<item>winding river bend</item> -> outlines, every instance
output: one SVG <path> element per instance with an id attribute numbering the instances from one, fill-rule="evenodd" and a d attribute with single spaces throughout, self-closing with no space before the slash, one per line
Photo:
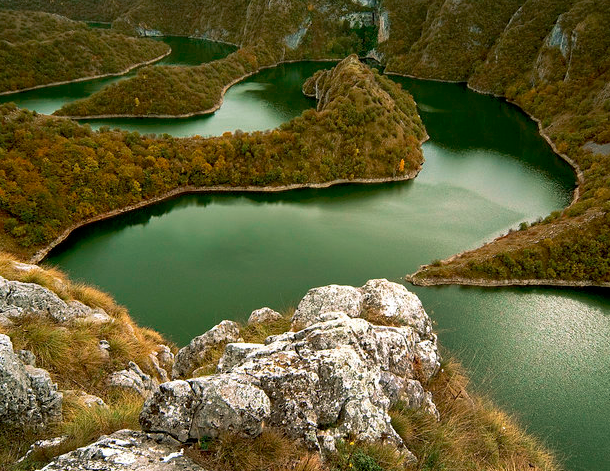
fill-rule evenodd
<path id="1" fill-rule="evenodd" d="M 110 292 L 129 309 L 138 322 L 161 331 L 181 345 L 224 318 L 243 319 L 254 309 L 266 305 L 278 309 L 295 305 L 308 288 L 331 283 L 360 285 L 370 278 L 383 277 L 396 281 L 422 264 L 479 245 L 525 220 L 533 220 L 569 204 L 575 180 L 568 165 L 553 155 L 532 122 L 517 109 L 494 98 L 478 95 L 459 85 L 394 78 L 413 93 L 431 138 L 424 146 L 426 164 L 415 181 L 377 186 L 341 186 L 323 190 L 302 190 L 279 194 L 218 194 L 185 196 L 81 229 L 46 260 L 69 272 L 72 278 L 90 282 Z M 418 294 L 435 323 L 442 343 L 472 371 L 476 384 L 562 454 L 569 470 L 601 470 L 610 467 L 610 300 L 606 291 L 532 288 L 485 289 L 452 287 L 409 288 Z M 229 89 L 222 109 L 212 116 L 181 120 L 118 120 L 90 123 L 178 135 L 212 135 L 235 129 L 271 129 L 314 104 L 300 94 L 301 82 L 315 70 L 330 64 L 288 64 L 262 72 Z M 22 106 L 48 112 L 103 85 L 102 81 L 87 83 L 90 88 L 68 95 L 64 86 L 8 97 Z"/>

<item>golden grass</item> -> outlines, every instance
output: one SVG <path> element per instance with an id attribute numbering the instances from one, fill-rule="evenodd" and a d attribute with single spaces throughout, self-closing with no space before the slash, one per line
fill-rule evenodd
<path id="1" fill-rule="evenodd" d="M 453 360 L 444 362 L 442 371 L 428 384 L 441 416 L 440 421 L 422 412 L 409 410 L 398 405 L 391 411 L 392 425 L 405 442 L 407 446 L 418 458 L 418 469 L 435 470 L 528 470 L 543 470 L 548 471 L 561 469 L 555 459 L 537 439 L 525 433 L 513 417 L 501 411 L 489 400 L 479 396 L 469 396 L 466 391 L 468 387 L 468 379 L 459 364 Z"/>
<path id="2" fill-rule="evenodd" d="M 85 284 L 70 282 L 64 274 L 55 269 L 38 267 L 26 270 L 18 269 L 19 260 L 8 254 L 0 253 L 0 275 L 7 279 L 38 284 L 49 289 L 66 301 L 77 300 L 93 308 L 102 308 L 113 318 L 113 322 L 103 323 L 92 323 L 77 319 L 68 323 L 59 324 L 49 318 L 33 315 L 27 315 L 15 320 L 12 326 L 2 327 L 2 332 L 10 336 L 15 350 L 24 349 L 31 350 L 37 358 L 37 365 L 48 370 L 60 389 L 82 389 L 89 393 L 104 397 L 108 393 L 105 379 L 110 372 L 125 368 L 129 361 L 135 361 L 144 372 L 156 377 L 157 373 L 150 362 L 149 355 L 158 350 L 160 344 L 169 344 L 162 336 L 153 330 L 139 327 L 133 321 L 125 308 L 117 304 L 111 296 Z M 110 345 L 110 358 L 105 357 L 98 344 L 101 340 L 106 340 Z"/>
<path id="3" fill-rule="evenodd" d="M 84 406 L 75 399 L 71 400 L 67 395 L 64 400 L 64 419 L 61 424 L 57 424 L 45 432 L 45 437 L 67 436 L 66 440 L 57 446 L 35 450 L 29 458 L 20 464 L 16 463 L 17 458 L 25 453 L 32 442 L 42 437 L 34 436 L 32 432 L 17 432 L 13 431 L 4 435 L 0 432 L 0 444 L 4 444 L 14 440 L 16 435 L 25 434 L 20 436 L 20 442 L 4 450 L 4 446 L 0 446 L 0 469 L 10 471 L 31 470 L 43 466 L 57 456 L 91 443 L 103 435 L 107 435 L 122 429 L 139 430 L 138 420 L 143 401 L 140 396 L 123 392 L 114 394 L 107 403 L 108 407 L 95 406 L 91 407 Z"/>
<path id="4" fill-rule="evenodd" d="M 198 444 L 186 450 L 186 454 L 199 464 L 206 469 L 213 469 L 219 471 L 282 471 L 289 470 L 312 471 L 320 471 L 325 470 L 319 458 L 310 452 L 301 444 L 287 437 L 277 429 L 265 428 L 261 434 L 255 438 L 242 437 L 236 434 L 223 434 L 217 439 L 211 441 L 202 448 Z"/>

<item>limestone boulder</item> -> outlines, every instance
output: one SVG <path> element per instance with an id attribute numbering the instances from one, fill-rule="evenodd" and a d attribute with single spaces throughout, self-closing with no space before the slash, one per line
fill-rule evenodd
<path id="1" fill-rule="evenodd" d="M 424 309 L 421 302 L 417 296 L 407 290 L 404 286 L 397 283 L 390 282 L 385 279 L 370 280 L 361 288 L 363 304 L 363 310 L 362 317 L 366 316 L 373 319 L 377 316 L 396 322 L 397 324 L 410 326 L 414 328 L 423 338 L 427 338 L 432 332 L 432 327 L 431 322 Z"/>
<path id="2" fill-rule="evenodd" d="M 163 435 L 148 434 L 123 429 L 108 436 L 103 436 L 94 443 L 60 456 L 44 467 L 41 471 L 72 471 L 93 470 L 116 471 L 206 471 L 186 456 L 179 444 Z"/>
<path id="3" fill-rule="evenodd" d="M 154 392 L 158 386 L 158 381 L 142 371 L 136 363 L 130 361 L 127 369 L 126 369 L 112 373 L 108 378 L 108 383 L 110 387 L 118 388 L 135 392 L 145 398 L 149 397 Z"/>
<path id="4" fill-rule="evenodd" d="M 239 326 L 236 322 L 225 320 L 205 333 L 195 338 L 185 347 L 179 350 L 175 357 L 172 372 L 172 378 L 175 379 L 185 377 L 200 365 L 204 359 L 207 352 L 211 349 L 216 348 L 221 344 L 225 344 L 241 340 Z"/>
<path id="5" fill-rule="evenodd" d="M 263 307 L 263 308 L 255 310 L 250 314 L 248 321 L 248 325 L 258 324 L 272 322 L 282 319 L 282 315 L 278 312 L 272 309 L 267 307 Z"/>
<path id="6" fill-rule="evenodd" d="M 350 317 L 360 317 L 368 319 L 373 323 L 403 325 L 412 327 L 421 340 L 432 338 L 432 325 L 418 297 L 406 289 L 403 285 L 383 279 L 374 279 L 367 282 L 364 286 L 357 288 L 349 286 L 331 285 L 311 289 L 300 302 L 292 320 L 294 328 L 304 328 L 322 320 L 322 315 L 329 312 L 338 311 L 345 313 Z"/>
<path id="7" fill-rule="evenodd" d="M 78 320 L 95 323 L 112 322 L 112 318 L 101 308 L 92 308 L 74 300 L 67 303 L 51 290 L 34 283 L 27 283 L 16 281 L 10 281 L 0 276 L 0 325 L 11 325 L 13 320 L 27 314 L 32 314 L 47 317 L 59 323 L 63 323 Z"/>
<path id="8" fill-rule="evenodd" d="M 51 423 L 61 420 L 63 396 L 52 381 L 47 371 L 30 365 L 25 365 L 13 350 L 12 342 L 8 336 L 0 334 L 0 424 L 37 428 L 42 428 Z"/>
<path id="9" fill-rule="evenodd" d="M 248 378 L 241 375 L 225 375 L 224 374 L 189 379 L 188 381 L 179 380 L 163 383 L 155 394 L 145 402 L 140 418 L 143 430 L 166 433 L 183 442 L 189 439 L 197 439 L 205 436 L 216 437 L 223 431 L 229 431 L 248 436 L 256 436 L 260 434 L 264 423 L 269 417 L 271 404 L 267 395 Z"/>
<path id="10" fill-rule="evenodd" d="M 359 317 L 362 309 L 362 294 L 358 289 L 350 286 L 334 285 L 329 285 L 321 287 L 310 289 L 305 296 L 300 302 L 293 316 L 292 322 L 294 327 L 299 328 L 305 328 L 319 321 L 319 315 L 329 312 L 336 311 L 341 311 L 351 317 Z"/>

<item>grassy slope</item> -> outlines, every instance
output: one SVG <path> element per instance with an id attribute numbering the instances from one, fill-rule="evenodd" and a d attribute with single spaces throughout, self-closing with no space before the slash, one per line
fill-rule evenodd
<path id="1" fill-rule="evenodd" d="M 61 273 L 53 269 L 22 270 L 15 266 L 16 258 L 0 251 L 0 275 L 6 279 L 38 284 L 52 290 L 64 300 L 78 300 L 89 306 L 102 308 L 114 319 L 113 323 L 93 324 L 76 321 L 60 325 L 49 319 L 38 316 L 26 316 L 10 327 L 0 327 L 0 332 L 8 335 L 11 339 L 15 350 L 28 349 L 35 354 L 38 367 L 48 370 L 60 390 L 79 390 L 102 397 L 109 407 L 105 408 L 83 406 L 75 397 L 65 393 L 63 408 L 64 419 L 62 423 L 52 425 L 42 433 L 0 426 L 0 469 L 32 469 L 52 456 L 79 447 L 96 439 L 101 435 L 124 428 L 138 426 L 138 416 L 143 400 L 139 397 L 108 388 L 106 381 L 108 374 L 126 367 L 129 361 L 135 361 L 147 374 L 158 377 L 148 357 L 153 352 L 157 351 L 160 344 L 168 344 L 158 333 L 138 326 L 133 322 L 125 308 L 116 304 L 110 296 L 84 284 L 73 283 Z M 22 466 L 15 463 L 35 440 L 67 434 L 68 441 L 44 453 L 37 453 Z M 105 359 L 99 347 L 99 340 L 106 340 L 110 344 L 109 357 Z"/>
<path id="2" fill-rule="evenodd" d="M 303 471 L 355 470 L 359 471 L 382 470 L 528 470 L 533 468 L 550 471 L 559 469 L 556 461 L 536 439 L 524 433 L 514 420 L 496 408 L 490 401 L 472 394 L 468 381 L 459 365 L 454 360 L 444 360 L 441 370 L 426 388 L 432 391 L 441 416 L 439 422 L 423 413 L 412 411 L 398 403 L 391 411 L 392 424 L 418 458 L 418 463 L 405 466 L 404 458 L 395 448 L 379 443 L 347 443 L 324 465 L 317 456 L 273 429 L 268 429 L 257 439 L 246 439 L 233 435 L 227 435 L 207 443 L 205 452 L 195 445 L 187 448 L 186 453 L 206 468 L 241 471 L 297 469 Z M 116 320 L 111 324 L 96 327 L 76 322 L 60 326 L 40 318 L 30 317 L 11 328 L 0 328 L 0 332 L 9 334 L 16 349 L 27 348 L 36 354 L 38 365 L 47 369 L 60 389 L 79 389 L 103 397 L 109 409 L 84 407 L 67 393 L 64 400 L 64 420 L 41 433 L 0 427 L 0 468 L 12 471 L 37 469 L 55 456 L 96 440 L 99 436 L 124 428 L 139 429 L 138 418 L 143 399 L 106 389 L 105 380 L 109 372 L 125 367 L 128 360 L 135 360 L 148 374 L 154 374 L 146 357 L 161 343 L 166 343 L 158 334 L 135 325 L 124 308 L 117 306 L 109 296 L 85 285 L 74 284 L 56 270 L 39 268 L 27 271 L 16 268 L 12 256 L 0 253 L 0 275 L 8 279 L 37 283 L 54 291 L 64 299 L 77 299 L 93 307 L 102 307 Z M 265 338 L 289 330 L 293 311 L 286 311 L 283 318 L 270 323 L 240 327 L 245 342 L 263 343 Z M 59 446 L 37 452 L 20 465 L 15 463 L 34 440 L 66 434 L 69 440 Z M 202 371 L 212 373 L 223 351 L 222 344 L 204 359 Z M 107 339 L 111 345 L 110 359 L 104 360 L 99 354 L 98 341 Z"/>
<path id="3" fill-rule="evenodd" d="M 329 182 L 339 179 L 413 178 L 423 161 L 420 145 L 425 133 L 413 101 L 408 93 L 351 57 L 340 63 L 328 84 L 333 86 L 329 98 L 318 111 L 311 110 L 270 132 L 228 133 L 216 138 L 182 138 L 141 136 L 137 133 L 103 130 L 94 133 L 87 127 L 65 119 L 40 116 L 5 105 L 0 108 L 0 237 L 3 248 L 27 257 L 56 238 L 72 225 L 108 212 L 153 199 L 176 189 L 220 185 L 225 187 L 246 186 L 256 187 Z"/>
<path id="4" fill-rule="evenodd" d="M 72 80 L 99 75 L 120 73 L 136 64 L 152 60 L 169 51 L 169 47 L 161 42 L 124 36 L 115 32 L 92 30 L 83 23 L 75 22 L 66 18 L 39 12 L 17 12 L 0 10 L 0 92 L 13 91 L 52 83 Z"/>
<path id="5" fill-rule="evenodd" d="M 610 244 L 608 212 L 610 208 L 610 162 L 607 156 L 592 153 L 582 146 L 589 141 L 602 144 L 610 142 L 610 37 L 606 26 L 610 20 L 610 5 L 590 0 L 528 0 L 493 3 L 499 12 L 492 14 L 475 2 L 462 2 L 457 6 L 448 2 L 432 3 L 427 11 L 428 19 L 419 38 L 404 43 L 402 37 L 413 28 L 420 28 L 422 15 L 406 18 L 397 10 L 391 12 L 392 36 L 382 47 L 388 58 L 388 70 L 393 72 L 468 82 L 474 89 L 507 97 L 540 121 L 543 132 L 550 137 L 557 150 L 576 163 L 583 172 L 579 200 L 563 212 L 555 213 L 529 230 L 525 224 L 521 231 L 512 232 L 498 241 L 459 257 L 424 267 L 412 280 L 417 283 L 453 282 L 462 280 L 543 279 L 551 281 L 582 281 L 595 284 L 610 281 Z"/>

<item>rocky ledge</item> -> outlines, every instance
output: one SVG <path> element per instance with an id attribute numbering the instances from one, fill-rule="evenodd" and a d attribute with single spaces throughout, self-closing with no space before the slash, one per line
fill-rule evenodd
<path id="1" fill-rule="evenodd" d="M 178 356 L 185 370 L 192 368 L 185 361 L 204 339 L 218 345 L 224 332 L 228 341 L 214 375 L 163 382 L 145 402 L 140 417 L 143 432 L 122 431 L 58 458 L 44 469 L 95 469 L 104 460 L 104 469 L 147 469 L 144 461 L 169 463 L 175 460 L 176 469 L 200 469 L 181 455 L 182 446 L 202 438 L 215 438 L 225 431 L 256 438 L 266 426 L 277 428 L 292 438 L 301 440 L 311 449 L 325 455 L 335 450 L 337 440 L 383 441 L 395 444 L 407 458 L 415 459 L 392 427 L 388 410 L 399 402 L 413 409 L 421 409 L 438 419 L 438 412 L 426 385 L 440 367 L 437 339 L 431 328 L 431 323 L 418 298 L 401 285 L 384 280 L 371 280 L 360 288 L 332 285 L 310 290 L 300 303 L 293 317 L 291 331 L 268 337 L 262 345 L 235 341 L 234 326 L 226 322 L 184 349 Z"/>

